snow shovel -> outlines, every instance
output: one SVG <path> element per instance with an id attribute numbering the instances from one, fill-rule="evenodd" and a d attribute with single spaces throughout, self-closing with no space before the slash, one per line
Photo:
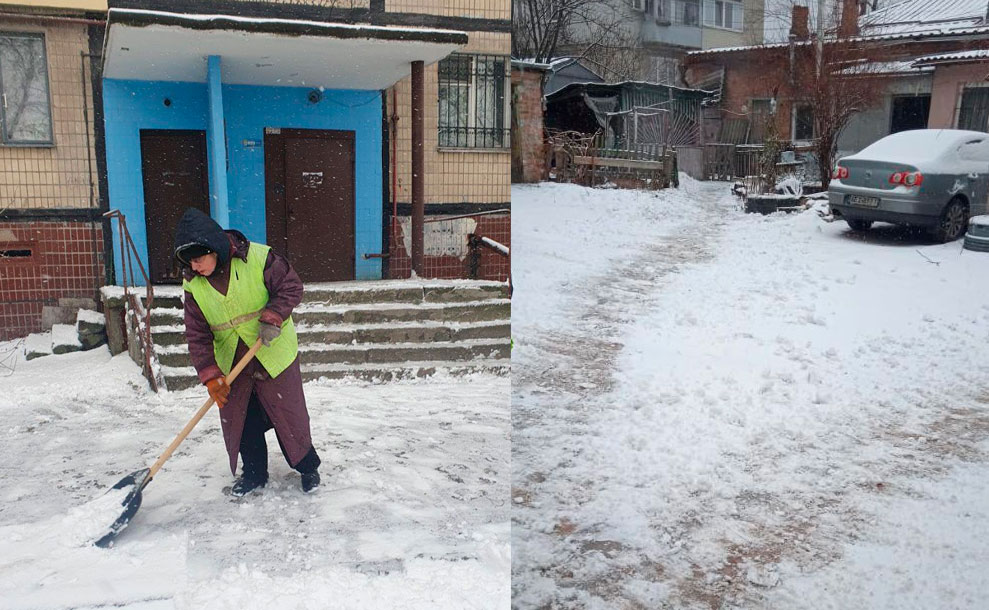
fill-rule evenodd
<path id="1" fill-rule="evenodd" d="M 108 532 L 95 542 L 96 546 L 103 548 L 109 547 L 113 540 L 128 524 L 141 505 L 143 489 L 147 486 L 155 475 L 176 449 L 184 440 L 214 403 L 214 399 L 210 397 L 202 406 L 151 467 L 136 471 L 126 476 L 114 485 L 112 489 L 130 489 L 122 503 L 123 511 L 110 527 Z M 226 378 L 227 385 L 231 385 L 236 378 L 261 347 L 261 341 L 259 338 L 245 355 L 234 367 Z"/>

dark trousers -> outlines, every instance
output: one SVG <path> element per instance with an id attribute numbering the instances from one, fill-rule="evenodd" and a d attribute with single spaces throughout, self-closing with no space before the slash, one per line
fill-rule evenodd
<path id="1" fill-rule="evenodd" d="M 272 429 L 273 425 L 264 410 L 256 394 L 252 393 L 249 403 L 239 448 L 243 466 L 243 475 L 248 478 L 266 478 L 268 469 L 268 452 L 265 437 L 266 431 Z M 321 461 L 314 447 L 311 447 L 307 454 L 292 468 L 303 474 L 317 471 Z M 280 437 L 278 442 L 286 461 L 292 466 Z"/>

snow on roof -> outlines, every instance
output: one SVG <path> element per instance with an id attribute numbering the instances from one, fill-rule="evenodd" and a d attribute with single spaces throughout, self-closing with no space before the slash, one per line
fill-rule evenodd
<path id="1" fill-rule="evenodd" d="M 851 75 L 879 75 L 902 74 L 914 74 L 934 71 L 933 68 L 928 66 L 919 66 L 912 60 L 904 60 L 900 61 L 885 61 L 863 62 L 839 71 L 840 74 Z"/>
<path id="2" fill-rule="evenodd" d="M 941 26 L 927 31 L 917 31 L 874 36 L 860 36 L 847 39 L 852 42 L 885 41 L 908 39 L 924 39 L 937 37 L 983 35 L 989 34 L 989 25 L 958 29 L 945 28 Z M 787 48 L 790 43 L 775 43 L 769 44 L 729 47 L 722 47 L 690 52 L 685 55 L 689 57 L 720 54 L 754 50 Z M 813 43 L 813 40 L 803 40 L 793 43 L 797 46 L 805 46 Z M 834 42 L 830 38 L 825 42 Z"/>
<path id="3" fill-rule="evenodd" d="M 466 32 L 454 30 L 400 26 L 381 26 L 362 24 L 354 24 L 278 18 L 264 18 L 248 17 L 226 14 L 204 14 L 180 13 L 140 9 L 126 9 L 110 8 L 108 15 L 112 18 L 135 17 L 148 17 L 150 22 L 157 18 L 201 23 L 218 22 L 231 22 L 246 25 L 274 25 L 305 26 L 319 29 L 348 30 L 362 31 L 372 35 L 376 34 L 396 32 L 405 32 L 419 34 L 461 35 L 466 36 Z"/>
<path id="4" fill-rule="evenodd" d="M 933 29 L 946 29 L 973 27 L 982 24 L 986 13 L 986 0 L 895 0 L 858 19 L 860 32 L 864 36 L 926 31 Z"/>
<path id="5" fill-rule="evenodd" d="M 918 58 L 913 63 L 914 66 L 929 66 L 938 63 L 959 63 L 983 59 L 989 59 L 989 49 L 978 50 L 939 54 L 930 55 Z"/>
<path id="6" fill-rule="evenodd" d="M 893 0 L 879 9 L 859 18 L 859 36 L 849 39 L 856 41 L 905 39 L 914 37 L 923 38 L 942 36 L 979 34 L 989 33 L 989 24 L 986 20 L 987 0 Z M 690 52 L 688 56 L 737 52 L 758 49 L 783 48 L 789 46 L 788 42 L 769 44 L 716 48 Z M 811 44 L 808 39 L 794 43 L 798 45 Z"/>
<path id="7" fill-rule="evenodd" d="M 526 59 L 512 59 L 511 62 L 512 67 L 523 69 L 541 70 L 545 71 L 551 69 L 550 64 L 538 62 Z"/>

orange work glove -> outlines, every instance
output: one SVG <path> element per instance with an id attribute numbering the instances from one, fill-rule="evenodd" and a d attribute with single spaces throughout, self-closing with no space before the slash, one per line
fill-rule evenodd
<path id="1" fill-rule="evenodd" d="M 228 385 L 223 377 L 218 377 L 205 382 L 210 395 L 215 401 L 221 409 L 226 404 L 230 390 L 230 386 Z"/>

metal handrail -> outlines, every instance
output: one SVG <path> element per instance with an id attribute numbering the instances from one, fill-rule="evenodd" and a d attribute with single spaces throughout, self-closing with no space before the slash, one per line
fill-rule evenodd
<path id="1" fill-rule="evenodd" d="M 509 265 L 508 277 L 509 297 L 511 298 L 513 291 L 511 268 L 511 252 L 509 247 L 488 237 L 483 236 L 475 233 L 468 234 L 468 244 L 472 251 L 475 252 L 482 247 L 486 248 L 508 259 Z M 472 275 L 476 276 L 480 262 L 478 257 L 472 261 Z"/>
<path id="2" fill-rule="evenodd" d="M 140 338 L 145 359 L 147 377 L 150 381 L 155 392 L 159 391 L 159 383 L 152 364 L 153 343 L 151 329 L 151 313 L 154 297 L 153 286 L 144 267 L 140 256 L 127 228 L 125 215 L 118 210 L 111 210 L 103 214 L 103 218 L 117 218 L 120 237 L 121 261 L 121 275 L 123 283 L 125 298 L 137 316 L 143 314 L 144 328 L 137 334 Z M 132 252 L 146 285 L 146 304 L 142 306 L 135 295 L 130 294 L 127 278 L 128 274 L 128 264 Z M 131 262 L 130 269 L 130 283 L 136 285 L 134 278 L 134 266 Z"/>

